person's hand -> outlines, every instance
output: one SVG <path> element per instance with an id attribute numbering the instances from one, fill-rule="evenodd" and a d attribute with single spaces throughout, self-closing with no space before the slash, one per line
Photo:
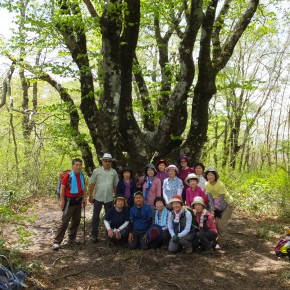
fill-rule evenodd
<path id="1" fill-rule="evenodd" d="M 60 199 L 60 204 L 61 210 L 64 210 L 65 204 L 65 199 Z"/>
<path id="2" fill-rule="evenodd" d="M 111 238 L 113 237 L 114 233 L 112 229 L 109 229 L 108 232 L 108 237 Z"/>
<path id="3" fill-rule="evenodd" d="M 146 244 L 147 242 L 147 238 L 146 233 L 143 237 L 143 238 L 145 242 Z"/>
<path id="4" fill-rule="evenodd" d="M 174 243 L 179 243 L 179 239 L 178 235 L 174 235 L 172 239 Z"/>
<path id="5" fill-rule="evenodd" d="M 222 211 L 217 209 L 215 209 L 214 212 L 214 217 L 217 218 L 221 218 L 222 214 Z"/>
<path id="6" fill-rule="evenodd" d="M 133 240 L 133 234 L 131 233 L 129 233 L 128 240 L 128 242 L 132 242 Z"/>
<path id="7" fill-rule="evenodd" d="M 93 203 L 93 195 L 91 193 L 89 196 L 89 202 L 92 203 Z"/>

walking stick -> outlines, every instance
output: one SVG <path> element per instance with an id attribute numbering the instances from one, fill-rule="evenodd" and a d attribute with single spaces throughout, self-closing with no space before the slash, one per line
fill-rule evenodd
<path id="1" fill-rule="evenodd" d="M 86 221 L 85 209 L 86 205 L 84 205 L 84 244 L 85 246 L 86 239 L 85 234 L 86 236 L 86 229 L 85 231 L 86 224 L 85 219 Z"/>

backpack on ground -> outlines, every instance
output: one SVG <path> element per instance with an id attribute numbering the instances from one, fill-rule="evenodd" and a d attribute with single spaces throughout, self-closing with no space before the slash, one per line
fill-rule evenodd
<path id="1" fill-rule="evenodd" d="M 0 290 L 20 290 L 27 287 L 28 286 L 24 284 L 24 280 L 27 275 L 25 271 L 21 269 L 12 273 L 11 268 L 7 259 L 4 255 L 0 255 L 0 259 L 1 258 L 7 262 L 4 263 L 8 265 L 6 267 L 2 264 L 0 264 Z"/>
<path id="2" fill-rule="evenodd" d="M 66 174 L 69 174 L 69 177 L 67 185 L 69 185 L 71 180 L 71 170 L 64 170 L 58 173 L 58 182 L 56 194 L 57 194 L 58 199 L 60 199 L 60 192 L 61 184 L 62 180 Z"/>
<path id="3" fill-rule="evenodd" d="M 274 250 L 276 255 L 279 257 L 288 256 L 290 260 L 290 235 L 288 238 L 288 236 L 285 238 L 280 240 L 276 246 Z"/>

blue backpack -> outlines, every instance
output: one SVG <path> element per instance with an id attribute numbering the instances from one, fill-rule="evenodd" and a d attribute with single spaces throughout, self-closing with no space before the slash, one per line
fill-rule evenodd
<path id="1" fill-rule="evenodd" d="M 21 269 L 12 273 L 11 268 L 7 259 L 4 255 L 0 255 L 0 258 L 2 258 L 2 260 L 6 260 L 7 267 L 2 264 L 0 264 L 0 290 L 20 290 L 27 287 L 28 286 L 24 284 L 24 280 L 27 275 L 25 271 Z"/>

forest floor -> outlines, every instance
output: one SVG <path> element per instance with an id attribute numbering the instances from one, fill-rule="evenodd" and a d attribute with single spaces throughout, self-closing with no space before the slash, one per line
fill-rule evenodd
<path id="1" fill-rule="evenodd" d="M 64 242 L 59 251 L 52 251 L 52 243 L 57 224 L 62 216 L 55 198 L 42 197 L 33 200 L 33 205 L 25 215 L 36 218 L 34 223 L 29 224 L 26 229 L 34 233 L 30 238 L 30 242 L 22 252 L 24 259 L 29 263 L 41 262 L 39 270 L 26 279 L 30 289 L 71 289 L 75 290 L 90 289 L 190 289 L 280 289 L 290 289 L 290 264 L 288 259 L 280 259 L 275 256 L 273 249 L 277 242 L 282 237 L 276 236 L 268 240 L 258 237 L 259 229 L 272 226 L 279 221 L 257 217 L 253 217 L 241 212 L 234 212 L 225 241 L 223 250 L 216 251 L 212 256 L 203 256 L 198 252 L 191 254 L 180 253 L 176 254 L 171 254 L 164 249 L 160 249 L 144 251 L 137 250 L 131 251 L 123 247 L 109 247 L 104 238 L 104 227 L 100 234 L 100 241 L 94 245 L 89 238 L 92 205 L 88 205 L 86 213 L 87 219 L 86 244 L 70 246 Z M 7 243 L 16 244 L 15 235 L 11 234 Z M 83 224 L 79 230 L 79 239 L 83 241 Z M 13 228 L 5 229 L 5 236 Z"/>

